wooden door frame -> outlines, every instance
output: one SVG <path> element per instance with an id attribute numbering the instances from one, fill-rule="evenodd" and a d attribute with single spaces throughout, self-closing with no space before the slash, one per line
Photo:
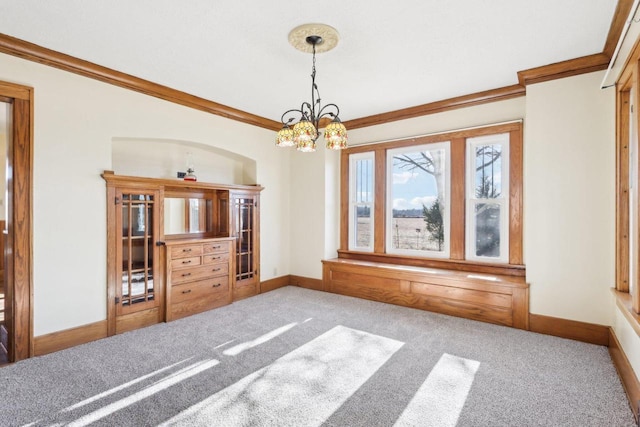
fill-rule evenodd
<path id="1" fill-rule="evenodd" d="M 6 220 L 8 233 L 6 237 L 5 283 L 11 319 L 8 330 L 10 336 L 8 352 L 10 363 L 33 356 L 33 312 L 32 235 L 33 214 L 32 210 L 33 180 L 33 140 L 34 90 L 30 87 L 0 81 L 0 97 L 8 98 L 13 107 L 11 111 L 12 117 L 9 137 L 7 143 L 7 159 L 13 174 L 7 178 L 7 216 Z"/>

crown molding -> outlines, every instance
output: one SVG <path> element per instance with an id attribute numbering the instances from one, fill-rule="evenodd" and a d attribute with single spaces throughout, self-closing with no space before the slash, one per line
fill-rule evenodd
<path id="1" fill-rule="evenodd" d="M 504 100 L 525 96 L 526 92 L 525 86 L 517 85 L 514 85 L 505 87 L 447 99 L 443 100 L 407 108 L 369 116 L 344 122 L 345 127 L 350 130 L 360 128 L 392 122 L 447 111 Z"/>
<path id="2" fill-rule="evenodd" d="M 607 69 L 611 57 L 603 53 L 599 53 L 552 64 L 521 71 L 518 72 L 518 76 L 519 84 L 524 86 L 531 84 L 543 82 Z"/>
<path id="3" fill-rule="evenodd" d="M 282 125 L 278 122 L 196 96 L 105 67 L 22 40 L 0 33 L 0 52 L 32 61 L 131 90 L 202 111 L 252 125 L 273 130 L 279 130 Z"/>
<path id="4" fill-rule="evenodd" d="M 607 38 L 602 52 L 610 58 L 613 56 L 618 41 L 621 35 L 627 18 L 633 5 L 633 0 L 618 0 L 618 1 L 612 20 Z"/>

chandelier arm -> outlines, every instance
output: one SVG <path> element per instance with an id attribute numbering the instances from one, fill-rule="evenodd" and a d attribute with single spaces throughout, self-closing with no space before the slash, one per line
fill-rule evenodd
<path id="1" fill-rule="evenodd" d="M 328 115 L 332 117 L 333 118 L 338 118 L 339 114 L 339 107 L 335 104 L 328 104 L 323 107 L 322 107 L 318 113 L 317 119 L 318 121 L 323 117 Z M 335 108 L 335 112 L 328 111 L 324 111 L 329 108 L 331 107 Z"/>
<path id="2" fill-rule="evenodd" d="M 281 122 L 283 125 L 287 125 L 291 123 L 296 118 L 295 116 L 291 117 L 285 122 L 285 116 L 286 116 L 291 113 L 297 113 L 301 116 L 300 118 L 304 117 L 305 113 L 304 112 L 301 107 L 301 109 L 291 109 L 285 112 L 281 117 Z"/>
<path id="3" fill-rule="evenodd" d="M 300 110 L 302 113 L 304 118 L 308 120 L 313 122 L 314 118 L 314 110 L 310 103 L 304 101 L 301 105 Z"/>

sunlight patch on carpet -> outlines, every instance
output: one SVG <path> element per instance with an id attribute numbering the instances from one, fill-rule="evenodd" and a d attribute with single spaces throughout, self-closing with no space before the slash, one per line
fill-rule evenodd
<path id="1" fill-rule="evenodd" d="M 84 416 L 66 425 L 73 427 L 83 427 L 102 419 L 113 413 L 136 403 L 193 376 L 198 374 L 219 364 L 219 360 L 211 359 L 202 361 L 182 369 L 168 377 L 161 380 L 146 388 L 127 397 L 114 402 Z"/>
<path id="2" fill-rule="evenodd" d="M 93 396 L 75 404 L 68 407 L 62 410 L 62 412 L 69 412 L 91 403 L 115 393 L 130 387 L 147 379 L 162 373 L 190 360 L 192 358 L 189 358 L 157 370 L 116 387 L 106 391 Z"/>
<path id="3" fill-rule="evenodd" d="M 480 362 L 451 355 L 445 353 L 441 357 L 417 392 L 396 422 L 394 426 L 416 426 L 414 425 L 441 427 L 455 426 L 460 415 L 480 364 Z"/>
<path id="4" fill-rule="evenodd" d="M 192 426 L 289 425 L 319 426 L 327 419 L 383 365 L 404 343 L 399 341 L 342 326 L 337 326 L 327 332 L 275 361 L 270 365 L 255 372 L 195 405 L 162 424 L 168 426 L 188 425 Z"/>
<path id="5" fill-rule="evenodd" d="M 265 343 L 273 339 L 289 330 L 298 325 L 297 321 L 292 323 L 288 324 L 269 332 L 253 340 L 242 343 L 228 349 L 223 352 L 224 355 L 231 356 L 235 356 L 249 349 Z"/>

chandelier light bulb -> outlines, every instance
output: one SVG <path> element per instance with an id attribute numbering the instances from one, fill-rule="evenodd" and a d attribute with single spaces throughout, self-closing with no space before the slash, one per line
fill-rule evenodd
<path id="1" fill-rule="evenodd" d="M 281 147 L 292 147 L 296 145 L 294 141 L 294 131 L 288 125 L 284 125 L 282 129 L 277 133 L 276 140 L 276 146 Z"/>
<path id="2" fill-rule="evenodd" d="M 317 140 L 318 136 L 318 132 L 313 123 L 308 120 L 303 119 L 295 125 L 293 129 L 294 137 L 294 141 L 296 145 L 298 150 L 304 152 L 311 152 L 315 151 L 316 147 L 315 141 Z"/>
<path id="3" fill-rule="evenodd" d="M 336 119 L 327 125 L 324 131 L 324 137 L 326 144 L 326 149 L 339 150 L 343 149 L 347 147 L 347 131 L 344 125 L 340 121 Z"/>

